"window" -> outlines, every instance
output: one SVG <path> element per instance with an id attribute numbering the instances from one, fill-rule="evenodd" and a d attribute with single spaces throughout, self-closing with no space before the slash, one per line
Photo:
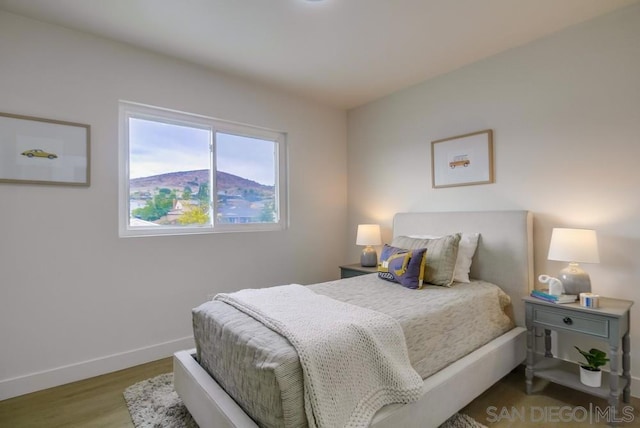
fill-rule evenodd
<path id="1" fill-rule="evenodd" d="M 216 232 L 280 230 L 286 226 L 286 157 L 285 134 L 277 132 L 174 111 L 125 102 L 120 102 L 120 236 L 142 236 Z"/>

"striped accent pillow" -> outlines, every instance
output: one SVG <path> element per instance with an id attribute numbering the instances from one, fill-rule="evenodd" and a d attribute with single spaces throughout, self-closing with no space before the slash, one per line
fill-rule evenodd
<path id="1" fill-rule="evenodd" d="M 427 248 L 426 261 L 426 270 L 424 274 L 424 281 L 431 284 L 449 287 L 453 283 L 457 256 L 459 244 L 461 237 L 460 233 L 454 234 L 435 239 L 426 239 L 412 238 L 405 236 L 395 237 L 390 246 L 412 250 L 423 248 Z"/>

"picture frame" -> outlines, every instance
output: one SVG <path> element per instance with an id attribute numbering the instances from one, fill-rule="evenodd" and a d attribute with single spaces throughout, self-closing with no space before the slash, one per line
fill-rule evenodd
<path id="1" fill-rule="evenodd" d="M 88 187 L 90 183 L 90 126 L 84 124 L 5 113 L 0 113 L 0 182 L 9 183 L 78 186 Z"/>
<path id="2" fill-rule="evenodd" d="M 493 133 L 491 129 L 471 133 L 438 140 L 431 142 L 432 182 L 432 188 L 441 188 L 494 183 L 493 152 Z"/>

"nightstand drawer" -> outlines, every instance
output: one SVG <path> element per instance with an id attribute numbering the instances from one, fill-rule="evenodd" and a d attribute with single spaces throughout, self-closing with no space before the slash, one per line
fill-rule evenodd
<path id="1" fill-rule="evenodd" d="M 342 279 L 354 277 L 359 276 L 366 274 L 360 271 L 352 270 L 348 269 L 345 269 L 341 270 L 341 277 Z"/>
<path id="2" fill-rule="evenodd" d="M 550 329 L 558 328 L 569 331 L 605 338 L 609 338 L 609 320 L 603 317 L 585 316 L 581 316 L 579 312 L 573 312 L 560 309 L 556 312 L 553 308 L 541 307 L 535 307 L 533 311 L 533 321 L 537 324 Z"/>
<path id="3" fill-rule="evenodd" d="M 355 264 L 345 265 L 340 266 L 341 274 L 342 279 L 354 277 L 373 273 L 377 273 L 377 267 L 364 267 L 359 264 Z"/>

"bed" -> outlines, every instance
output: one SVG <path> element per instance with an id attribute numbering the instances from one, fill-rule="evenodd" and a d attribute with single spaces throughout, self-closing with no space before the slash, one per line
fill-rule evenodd
<path id="1" fill-rule="evenodd" d="M 407 405 L 397 404 L 387 405 L 378 411 L 371 422 L 372 427 L 413 426 L 437 426 L 467 404 L 524 360 L 525 349 L 524 309 L 521 299 L 531 288 L 533 283 L 532 244 L 532 222 L 530 213 L 523 211 L 487 211 L 479 212 L 403 213 L 394 216 L 393 237 L 421 235 L 445 235 L 455 233 L 479 233 L 480 237 L 471 268 L 471 277 L 496 284 L 511 298 L 511 310 L 515 326 L 496 338 L 454 361 L 447 361 L 445 367 L 437 367 L 437 371 L 433 373 L 433 367 L 424 369 L 423 394 L 419 401 Z M 198 423 L 202 427 L 258 427 L 256 423 L 231 397 L 209 373 L 213 369 L 205 364 L 207 371 L 195 358 L 195 350 L 187 350 L 174 354 L 175 388 Z M 360 277 L 341 281 L 381 281 L 371 274 L 369 279 Z M 330 289 L 335 283 L 312 285 L 312 287 Z M 293 394 L 292 400 L 300 399 Z"/>

